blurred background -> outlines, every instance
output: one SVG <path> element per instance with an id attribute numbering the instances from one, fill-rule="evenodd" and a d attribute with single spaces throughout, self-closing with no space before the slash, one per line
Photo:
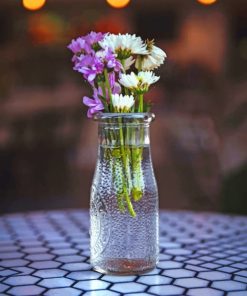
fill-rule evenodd
<path id="1" fill-rule="evenodd" d="M 247 0 L 133 0 L 124 8 L 114 8 L 104 0 L 1 0 L 0 7 L 0 191 L 0 213 L 32 210 L 88 207 L 90 187 L 97 153 L 97 124 L 86 118 L 86 110 L 82 104 L 82 97 L 89 92 L 78 73 L 72 71 L 71 54 L 66 47 L 72 38 L 87 34 L 90 30 L 117 33 L 136 33 L 144 38 L 155 39 L 157 44 L 167 53 L 168 59 L 159 72 L 161 80 L 147 95 L 154 103 L 153 110 L 157 117 L 151 128 L 153 161 L 159 188 L 161 208 L 212 211 L 247 214 L 247 35 L 246 19 L 247 13 Z M 124 0 L 108 0 L 118 5 Z"/>

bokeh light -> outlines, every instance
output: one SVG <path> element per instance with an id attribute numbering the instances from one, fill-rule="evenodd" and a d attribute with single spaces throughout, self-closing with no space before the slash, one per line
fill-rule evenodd
<path id="1" fill-rule="evenodd" d="M 25 8 L 29 10 L 37 10 L 41 8 L 45 5 L 46 1 L 47 0 L 23 0 L 22 3 Z"/>
<path id="2" fill-rule="evenodd" d="M 63 42 L 64 33 L 66 29 L 66 26 L 65 26 L 63 21 L 59 16 L 52 13 L 48 13 L 40 12 L 38 13 L 29 15 L 28 22 L 28 32 L 31 42 L 36 45 L 45 45 L 58 44 L 62 42 Z"/>
<path id="3" fill-rule="evenodd" d="M 216 2 L 218 0 L 196 0 L 200 3 L 206 5 L 210 5 Z"/>
<path id="4" fill-rule="evenodd" d="M 106 0 L 109 5 L 115 8 L 122 8 L 128 5 L 130 1 L 131 0 Z"/>

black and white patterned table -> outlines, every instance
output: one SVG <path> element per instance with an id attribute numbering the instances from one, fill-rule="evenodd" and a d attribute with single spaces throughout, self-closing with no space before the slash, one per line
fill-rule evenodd
<path id="1" fill-rule="evenodd" d="M 0 217 L 0 295 L 26 295 L 71 296 L 81 295 L 88 296 L 108 296 L 127 295 L 131 296 L 160 295 L 223 296 L 247 296 L 247 217 L 229 216 L 216 214 L 181 212 L 161 212 L 160 219 L 160 262 L 155 270 L 147 274 L 139 276 L 115 276 L 103 275 L 91 270 L 89 262 L 89 254 L 88 215 L 86 211 L 71 211 L 62 211 L 38 212 L 24 214 L 13 214 Z"/>

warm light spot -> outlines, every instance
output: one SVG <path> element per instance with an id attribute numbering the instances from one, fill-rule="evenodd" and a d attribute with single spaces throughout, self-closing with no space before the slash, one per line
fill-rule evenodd
<path id="1" fill-rule="evenodd" d="M 22 2 L 24 7 L 29 10 L 37 10 L 43 7 L 46 1 L 47 0 L 23 0 Z"/>
<path id="2" fill-rule="evenodd" d="M 131 0 L 106 0 L 109 5 L 115 8 L 122 8 L 128 5 L 130 1 Z"/>
<path id="3" fill-rule="evenodd" d="M 34 14 L 29 15 L 28 20 L 28 36 L 29 36 L 32 43 L 32 44 L 37 45 L 41 45 L 58 44 L 62 42 L 63 42 L 64 35 L 65 29 L 65 25 L 60 17 L 54 14 L 50 13 L 39 12 Z"/>
<path id="4" fill-rule="evenodd" d="M 218 0 L 197 0 L 198 2 L 205 5 L 209 5 L 214 3 Z"/>

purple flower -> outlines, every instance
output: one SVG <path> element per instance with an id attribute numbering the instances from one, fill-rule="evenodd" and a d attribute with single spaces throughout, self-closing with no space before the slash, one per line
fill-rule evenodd
<path id="1" fill-rule="evenodd" d="M 92 83 L 96 76 L 97 75 L 103 73 L 104 65 L 100 59 L 98 57 L 90 55 L 86 55 L 81 57 L 80 57 L 76 63 L 75 62 L 74 70 L 75 70 L 83 74 L 83 77 L 90 83 Z"/>
<path id="2" fill-rule="evenodd" d="M 113 94 L 119 94 L 121 92 L 121 88 L 120 84 L 116 82 L 116 77 L 115 72 L 111 72 L 108 77 L 109 77 L 110 86 Z"/>
<path id="3" fill-rule="evenodd" d="M 87 114 L 88 118 L 92 118 L 94 114 L 104 109 L 104 107 L 101 100 L 98 97 L 98 93 L 96 89 L 95 88 L 93 98 L 90 98 L 86 96 L 83 97 L 83 103 L 87 106 L 89 107 Z"/>
<path id="4" fill-rule="evenodd" d="M 68 44 L 68 48 L 75 54 L 82 53 L 86 52 L 87 53 L 91 52 L 90 51 L 90 47 L 87 43 L 84 37 L 83 36 L 81 37 L 76 38 L 78 39 L 73 39 L 69 45 Z"/>
<path id="5" fill-rule="evenodd" d="M 106 66 L 108 69 L 113 70 L 117 72 L 121 71 L 122 65 L 120 61 L 116 59 L 116 55 L 108 48 L 106 49 L 97 51 L 95 55 L 102 60 L 102 61 Z"/>
<path id="6" fill-rule="evenodd" d="M 73 68 L 74 70 L 79 72 L 79 70 L 83 67 L 90 65 L 90 64 L 92 61 L 92 57 L 89 55 L 79 55 L 81 56 L 76 56 L 76 59 L 74 61 L 74 66 Z"/>
<path id="7" fill-rule="evenodd" d="M 88 43 L 88 44 L 92 45 L 96 43 L 97 43 L 103 39 L 105 34 L 100 33 L 102 32 L 97 33 L 92 31 L 93 32 L 91 32 L 85 36 L 85 38 Z"/>
<path id="8" fill-rule="evenodd" d="M 89 54 L 94 51 L 92 47 L 95 44 L 102 40 L 105 34 L 93 32 L 91 32 L 85 36 L 78 37 L 77 39 L 73 39 L 69 45 L 68 44 L 68 48 L 75 54 L 82 53 L 84 54 L 85 53 Z"/>
<path id="9" fill-rule="evenodd" d="M 120 61 L 116 59 L 116 55 L 109 49 L 106 49 L 105 52 L 105 59 L 107 67 L 111 69 L 111 68 L 115 69 L 113 70 L 119 72 L 121 70 L 122 66 L 121 62 Z"/>
<path id="10" fill-rule="evenodd" d="M 94 93 L 92 98 L 85 96 L 83 99 L 84 104 L 89 107 L 88 113 L 88 117 L 91 118 L 93 114 L 105 108 L 99 97 L 104 95 L 106 101 L 109 101 L 110 97 L 107 89 L 98 82 L 102 80 L 104 69 L 108 74 L 110 85 L 111 90 L 112 94 L 117 94 L 121 92 L 121 86 L 117 82 L 118 73 L 123 69 L 121 62 L 117 58 L 116 54 L 114 54 L 110 48 L 102 49 L 99 43 L 104 38 L 105 34 L 101 33 L 91 32 L 85 36 L 80 37 L 72 40 L 68 47 L 74 54 L 72 60 L 74 64 L 73 69 L 78 72 L 82 74 L 84 79 L 91 85 L 94 90 Z M 100 75 L 102 75 L 99 81 L 95 79 Z M 103 86 L 104 92 L 102 89 Z"/>

